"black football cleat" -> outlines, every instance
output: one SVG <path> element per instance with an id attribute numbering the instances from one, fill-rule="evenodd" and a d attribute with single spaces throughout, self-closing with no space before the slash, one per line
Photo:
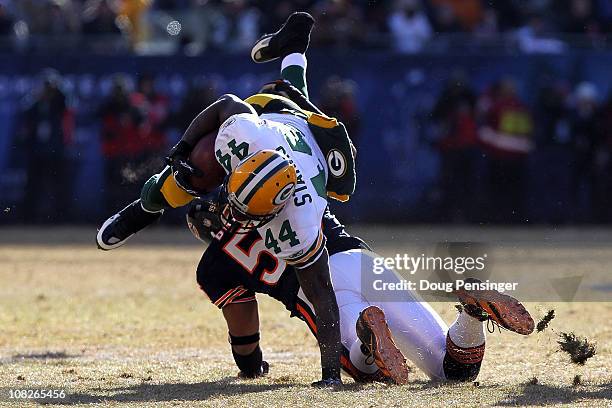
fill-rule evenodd
<path id="1" fill-rule="evenodd" d="M 256 42 L 251 51 L 251 56 L 254 62 L 259 63 L 265 63 L 288 55 L 292 53 L 305 53 L 309 45 L 310 38 L 310 34 L 314 25 L 314 19 L 309 13 L 303 12 L 295 12 L 289 16 L 283 25 L 277 32 L 270 34 L 265 34 Z"/>
<path id="2" fill-rule="evenodd" d="M 153 213 L 144 210 L 141 204 L 141 200 L 138 199 L 117 213 L 106 220 L 99 229 L 96 238 L 96 242 L 99 249 L 107 251 L 120 247 L 132 236 L 139 231 L 158 220 L 164 212 L 162 211 Z"/>
<path id="3" fill-rule="evenodd" d="M 397 384 L 405 384 L 408 382 L 409 370 L 404 356 L 395 343 L 389 328 L 383 310 L 375 306 L 367 306 L 360 314 L 356 324 L 356 332 L 359 339 L 365 347 L 367 352 L 373 357 L 376 364 L 385 378 Z"/>

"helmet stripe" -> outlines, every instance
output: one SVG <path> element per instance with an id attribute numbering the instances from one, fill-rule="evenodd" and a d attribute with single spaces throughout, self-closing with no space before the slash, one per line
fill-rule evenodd
<path id="1" fill-rule="evenodd" d="M 270 162 L 274 161 L 276 157 L 275 156 L 271 156 L 262 162 L 259 166 L 255 168 L 252 172 L 239 187 L 235 193 L 238 198 L 242 192 L 259 172 L 260 171 L 267 166 Z"/>
<path id="2" fill-rule="evenodd" d="M 288 165 L 288 162 L 285 160 L 282 162 L 261 178 L 261 180 L 253 187 L 249 193 L 242 202 L 243 204 L 247 205 L 260 188 L 262 186 L 280 170 Z"/>
<path id="3" fill-rule="evenodd" d="M 277 156 L 272 156 L 271 161 L 270 159 L 266 160 L 267 165 L 264 167 L 263 165 L 254 170 L 252 174 L 253 176 L 252 178 L 250 174 L 247 179 L 237 191 L 236 196 L 241 203 L 246 204 L 246 197 L 251 195 L 252 190 L 257 190 L 256 188 L 262 178 L 264 177 L 279 165 L 279 163 L 288 163 L 283 157 Z"/>

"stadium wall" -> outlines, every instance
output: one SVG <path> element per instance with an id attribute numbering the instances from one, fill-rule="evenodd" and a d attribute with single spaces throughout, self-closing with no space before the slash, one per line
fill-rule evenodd
<path id="1" fill-rule="evenodd" d="M 430 139 L 429 113 L 445 81 L 458 68 L 465 73 L 478 92 L 496 80 L 508 75 L 518 80 L 518 91 L 526 103 L 533 104 L 537 88 L 545 81 L 563 79 L 573 84 L 588 79 L 606 93 L 611 84 L 612 53 L 590 51 L 551 55 L 488 54 L 432 56 L 400 56 L 388 53 L 314 53 L 309 59 L 309 78 L 313 96 L 327 77 L 334 75 L 352 79 L 357 85 L 356 97 L 361 117 L 358 166 L 358 193 L 349 205 L 338 210 L 348 221 L 436 221 L 436 213 L 430 206 L 430 197 L 439 179 L 440 158 Z M 0 187 L 2 208 L 17 205 L 23 195 L 24 183 L 23 154 L 13 143 L 18 115 L 41 70 L 48 67 L 56 68 L 64 77 L 64 87 L 70 104 L 77 111 L 74 143 L 70 149 L 72 176 L 68 181 L 73 187 L 71 204 L 77 222 L 99 221 L 104 215 L 100 203 L 100 192 L 103 188 L 103 159 L 100 153 L 98 107 L 108 89 L 111 76 L 119 71 L 135 78 L 141 72 L 155 75 L 161 91 L 170 96 L 172 105 L 176 107 L 190 78 L 205 76 L 217 80 L 220 93 L 229 92 L 245 97 L 256 91 L 261 84 L 278 76 L 275 64 L 255 65 L 245 56 L 215 55 L 195 57 L 70 56 L 0 55 Z M 570 210 L 566 198 L 570 177 L 568 169 L 571 153 L 559 147 L 542 147 L 529 156 L 529 187 L 526 199 L 529 222 L 553 222 L 565 219 Z M 380 212 L 382 201 L 386 211 Z M 11 219 L 6 216 L 0 223 Z"/>

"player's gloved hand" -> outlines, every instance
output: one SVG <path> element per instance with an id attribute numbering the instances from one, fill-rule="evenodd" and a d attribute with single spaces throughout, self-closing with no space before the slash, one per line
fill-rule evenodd
<path id="1" fill-rule="evenodd" d="M 176 145 L 172 147 L 169 153 L 165 158 L 166 163 L 171 166 L 175 161 L 182 160 L 186 161 L 190 154 L 193 149 L 186 141 L 180 140 Z"/>
<path id="2" fill-rule="evenodd" d="M 264 84 L 259 93 L 268 93 L 280 95 L 286 97 L 291 100 L 295 102 L 295 98 L 304 98 L 304 96 L 300 90 L 292 85 L 289 81 L 281 79 Z"/>
<path id="3" fill-rule="evenodd" d="M 241 371 L 238 375 L 239 378 L 243 378 L 250 379 L 256 378 L 267 375 L 269 372 L 269 364 L 264 360 L 263 359 L 260 370 L 258 372 L 252 373 L 249 375 Z"/>
<path id="4" fill-rule="evenodd" d="M 340 378 L 329 378 L 327 379 L 323 379 L 319 381 L 315 382 L 312 383 L 312 386 L 318 388 L 324 388 L 338 386 L 343 384 Z"/>
<path id="5" fill-rule="evenodd" d="M 175 180 L 179 187 L 191 195 L 197 195 L 197 191 L 192 187 L 189 181 L 190 177 L 201 177 L 204 175 L 202 171 L 193 166 L 189 160 L 189 155 L 193 148 L 187 143 L 181 140 L 171 149 L 168 155 L 165 159 L 166 163 L 170 166 Z"/>

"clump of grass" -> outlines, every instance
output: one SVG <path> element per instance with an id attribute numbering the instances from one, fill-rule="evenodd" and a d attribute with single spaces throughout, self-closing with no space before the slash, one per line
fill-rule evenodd
<path id="1" fill-rule="evenodd" d="M 555 310 L 553 309 L 548 311 L 546 315 L 538 322 L 536 328 L 537 332 L 541 332 L 545 330 L 549 325 L 549 324 L 555 317 Z"/>
<path id="2" fill-rule="evenodd" d="M 573 386 L 578 386 L 582 384 L 582 379 L 580 375 L 575 375 L 574 379 L 573 380 Z"/>
<path id="3" fill-rule="evenodd" d="M 589 358 L 593 357 L 596 353 L 596 344 L 589 342 L 587 338 L 576 336 L 576 334 L 572 332 L 568 333 L 563 332 L 559 334 L 560 340 L 556 341 L 559 345 L 561 350 L 569 354 L 572 363 L 579 365 L 584 365 Z"/>

